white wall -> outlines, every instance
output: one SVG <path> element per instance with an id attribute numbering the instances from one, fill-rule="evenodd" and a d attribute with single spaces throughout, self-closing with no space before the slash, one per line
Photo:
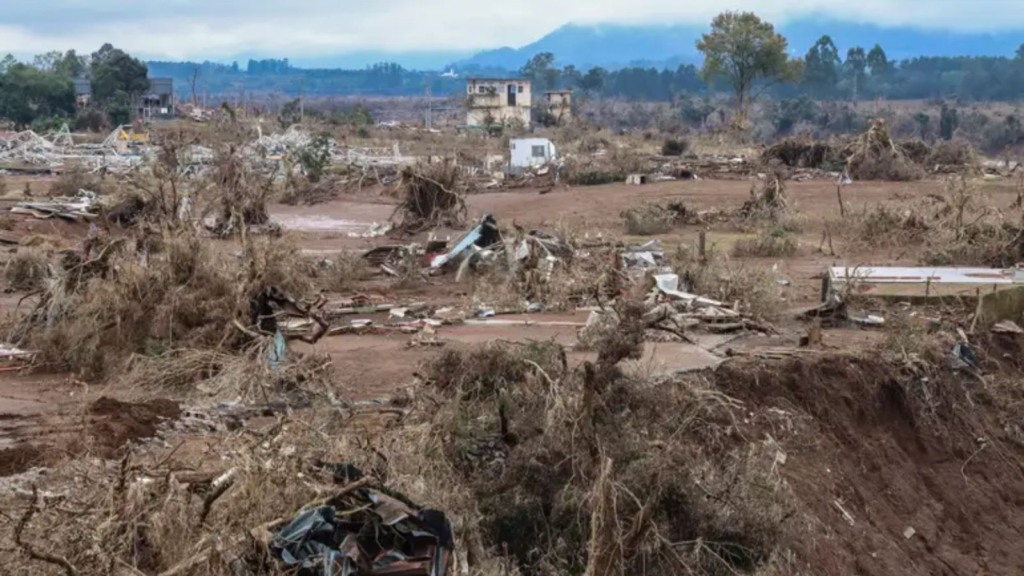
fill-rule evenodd
<path id="1" fill-rule="evenodd" d="M 510 166 L 513 168 L 530 168 L 540 166 L 556 160 L 556 148 L 550 140 L 543 138 L 528 138 L 526 139 L 514 139 L 510 141 Z M 542 155 L 534 155 L 534 147 L 543 147 Z"/>

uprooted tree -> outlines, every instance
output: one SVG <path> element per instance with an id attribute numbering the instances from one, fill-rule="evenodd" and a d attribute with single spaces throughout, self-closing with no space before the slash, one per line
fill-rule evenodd
<path id="1" fill-rule="evenodd" d="M 860 180 L 887 180 L 904 181 L 920 179 L 924 173 L 921 167 L 908 158 L 903 148 L 894 142 L 890 137 L 884 120 L 876 119 L 868 130 L 854 144 L 852 154 L 848 157 L 846 171 L 852 178 Z"/>
<path id="2" fill-rule="evenodd" d="M 436 163 L 415 168 L 407 167 L 402 172 L 399 187 L 400 201 L 391 218 L 401 217 L 398 228 L 408 233 L 414 233 L 429 228 L 443 225 L 457 228 L 464 225 L 468 211 L 463 195 L 459 188 L 461 182 L 459 168 L 452 162 Z"/>

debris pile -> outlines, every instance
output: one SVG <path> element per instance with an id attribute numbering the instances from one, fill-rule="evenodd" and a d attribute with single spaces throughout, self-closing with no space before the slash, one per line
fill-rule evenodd
<path id="1" fill-rule="evenodd" d="M 414 234 L 423 230 L 442 226 L 454 228 L 460 228 L 464 225 L 468 212 L 464 197 L 465 190 L 461 189 L 461 172 L 453 163 L 447 162 L 404 168 L 401 173 L 401 181 L 398 188 L 399 203 L 392 216 L 392 220 L 399 219 L 396 228 L 407 234 Z"/>
<path id="2" fill-rule="evenodd" d="M 82 189 L 76 195 L 70 198 L 56 198 L 46 201 L 24 201 L 16 203 L 11 209 L 12 213 L 32 216 L 38 219 L 49 219 L 55 217 L 74 222 L 93 221 L 99 216 L 100 205 L 96 193 Z"/>
<path id="3" fill-rule="evenodd" d="M 75 144 L 66 125 L 59 130 L 44 137 L 30 130 L 18 133 L 0 140 L 0 168 L 10 172 L 56 172 L 73 165 L 96 171 L 101 169 L 112 172 L 123 172 L 141 164 L 152 150 L 148 145 L 148 138 L 133 138 L 129 127 L 117 127 L 102 144 Z"/>
<path id="4" fill-rule="evenodd" d="M 243 156 L 231 149 L 219 156 L 210 178 L 216 195 L 216 201 L 212 204 L 210 209 L 215 211 L 213 223 L 206 223 L 206 228 L 221 238 L 253 232 L 280 233 L 280 227 L 271 220 L 267 208 L 268 201 L 274 189 L 274 175 L 262 176 L 248 164 Z"/>
<path id="5" fill-rule="evenodd" d="M 847 161 L 846 173 L 856 180 L 881 180 L 902 181 L 919 179 L 923 174 L 922 169 L 907 158 L 903 151 L 889 136 L 884 119 L 875 119 L 865 133 L 861 135 L 853 146 L 853 150 Z"/>
<path id="6" fill-rule="evenodd" d="M 444 513 L 438 510 L 422 509 L 383 490 L 370 487 L 369 478 L 363 479 L 359 470 L 353 466 L 321 463 L 333 470 L 335 478 L 354 481 L 331 497 L 306 505 L 291 521 L 276 521 L 253 530 L 256 539 L 267 544 L 283 567 L 313 576 L 351 575 L 356 576 L 378 576 L 402 574 L 429 576 L 443 576 L 447 574 L 454 547 L 452 528 Z"/>
<path id="7" fill-rule="evenodd" d="M 844 170 L 847 158 L 842 147 L 837 147 L 830 143 L 813 141 L 805 139 L 786 138 L 767 148 L 761 155 L 761 161 L 765 164 L 776 162 L 791 168 L 804 168 L 819 169 L 829 171 L 839 171 Z"/>
<path id="8" fill-rule="evenodd" d="M 765 174 L 760 174 L 751 188 L 750 194 L 751 198 L 739 209 L 739 216 L 749 219 L 758 218 L 775 219 L 779 214 L 787 210 L 788 205 L 785 182 L 788 177 L 787 171 L 781 164 L 775 163 L 768 166 Z"/>

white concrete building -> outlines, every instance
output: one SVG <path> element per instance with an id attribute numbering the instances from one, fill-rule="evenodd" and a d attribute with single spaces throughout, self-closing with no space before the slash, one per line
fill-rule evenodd
<path id="1" fill-rule="evenodd" d="M 529 80 L 517 79 L 502 79 L 472 78 L 467 81 L 467 126 L 486 126 L 494 124 L 505 124 L 520 123 L 526 128 L 531 127 L 531 85 Z"/>

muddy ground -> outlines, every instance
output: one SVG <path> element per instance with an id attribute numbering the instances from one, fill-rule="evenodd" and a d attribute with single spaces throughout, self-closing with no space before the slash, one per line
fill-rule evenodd
<path id="1" fill-rule="evenodd" d="M 922 428 L 903 399 L 889 396 L 883 374 L 873 373 L 870 365 L 852 361 L 834 365 L 837 386 L 850 386 L 847 390 L 820 390 L 810 384 L 832 368 L 816 366 L 820 373 L 802 375 L 800 364 L 775 370 L 773 379 L 760 378 L 754 371 L 717 372 L 721 387 L 755 409 L 769 407 L 786 416 L 774 421 L 756 421 L 750 430 L 784 444 L 788 462 L 779 470 L 806 502 L 813 503 L 819 538 L 799 551 L 824 574 L 1018 574 L 1024 562 L 1018 551 L 1024 520 L 1018 506 L 1024 498 L 1024 470 L 992 453 L 971 456 L 970 440 L 940 438 Z M 88 449 L 92 455 L 113 458 L 123 444 L 149 442 L 155 453 L 165 454 L 170 446 L 203 437 L 199 432 L 167 427 L 187 409 L 174 398 L 153 397 L 152 391 L 121 390 L 81 381 L 69 374 L 29 374 L 0 371 L 0 476 L 11 476 Z M 828 265 L 915 264 L 918 256 L 912 248 L 868 249 L 834 240 L 834 255 L 821 242 L 826 230 L 838 237 L 840 222 L 834 184 L 828 181 L 790 182 L 790 201 L 803 220 L 797 254 L 783 258 L 750 258 L 750 264 L 774 267 L 781 282 L 785 307 L 775 324 L 777 335 L 700 336 L 695 343 L 651 343 L 629 369 L 658 375 L 696 371 L 721 365 L 731 355 L 795 346 L 807 330 L 791 313 L 820 302 L 821 271 Z M 556 189 L 543 195 L 534 189 L 480 193 L 469 196 L 470 220 L 492 213 L 503 223 L 541 229 L 567 228 L 587 237 L 623 237 L 621 212 L 642 203 L 682 202 L 694 210 L 734 210 L 750 198 L 750 181 L 669 181 L 642 186 L 612 185 Z M 406 392 L 424 363 L 439 353 L 436 347 L 410 347 L 408 334 L 337 335 L 294 349 L 329 354 L 337 370 L 339 388 L 354 402 L 389 398 Z M 391 199 L 368 191 L 312 207 L 274 206 L 271 213 L 286 228 L 286 237 L 310 254 L 363 250 L 391 242 L 388 238 L 359 237 L 375 223 L 387 220 L 394 209 Z M 497 340 L 552 340 L 571 350 L 589 312 L 510 315 L 437 329 L 437 336 L 453 348 Z M 473 285 L 442 277 L 395 289 L 380 281 L 367 282 L 359 292 L 386 302 L 467 306 L 473 295 Z M 861 211 L 879 204 L 895 204 L 936 191 L 942 183 L 924 181 L 909 183 L 858 183 L 842 190 L 849 210 Z M 34 236 L 73 247 L 87 232 L 87 226 L 17 218 L 0 239 L 15 243 Z M 852 354 L 872 350 L 885 338 L 879 331 L 847 327 L 824 330 L 823 350 Z M 679 226 L 657 237 L 668 251 L 678 244 L 695 244 L 701 226 Z M 748 232 L 712 227 L 707 236 L 711 248 L 726 251 Z M 998 207 L 1010 206 L 1017 192 L 1011 183 L 983 183 L 984 189 Z M 0 297 L 4 311 L 14 310 L 23 294 L 9 293 Z M 572 351 L 567 358 L 574 367 L 593 357 L 589 353 Z M 459 231 L 443 230 L 437 234 L 457 236 Z"/>
<path id="2" fill-rule="evenodd" d="M 637 187 L 620 184 L 585 187 L 563 187 L 542 195 L 533 189 L 479 193 L 469 196 L 470 222 L 486 214 L 494 214 L 501 223 L 545 230 L 568 229 L 583 237 L 623 238 L 622 211 L 644 203 L 682 202 L 693 210 L 737 210 L 750 196 L 749 180 L 666 181 Z M 904 246 L 883 250 L 848 247 L 835 240 L 836 257 L 822 243 L 822 232 L 839 217 L 834 185 L 826 180 L 788 183 L 789 199 L 803 223 L 797 255 L 781 258 L 738 258 L 760 266 L 773 266 L 786 285 L 782 291 L 786 306 L 794 312 L 820 302 L 820 274 L 827 265 L 885 264 L 915 264 L 916 253 Z M 40 443 L 54 445 L 50 438 L 62 435 L 68 415 L 79 413 L 84 404 L 105 394 L 130 400 L 137 391 L 106 390 L 80 382 L 69 375 L 27 375 L 9 372 L 0 374 L 0 448 Z M 388 238 L 360 238 L 374 224 L 386 221 L 394 212 L 394 200 L 376 190 L 314 206 L 272 206 L 272 214 L 286 228 L 286 238 L 307 253 L 327 256 L 340 251 L 359 251 L 394 242 Z M 415 370 L 437 351 L 430 348 L 409 348 L 407 334 L 371 335 L 335 335 L 311 347 L 298 343 L 299 350 L 328 353 L 339 368 L 346 392 L 356 400 L 387 397 L 408 384 Z M 585 324 L 588 312 L 501 317 L 499 321 L 439 328 L 439 338 L 468 344 L 497 340 L 555 340 L 569 348 L 576 342 L 576 331 Z M 436 305 L 467 305 L 473 290 L 471 283 L 456 284 L 450 276 L 431 279 L 419 285 L 391 288 L 386 281 L 368 281 L 362 293 L 380 301 L 403 303 L 424 302 Z M 879 204 L 897 204 L 941 189 L 941 181 L 925 181 L 905 183 L 863 182 L 843 189 L 848 211 L 868 210 Z M 716 364 L 726 346 L 713 336 L 698 345 L 666 344 L 649 346 L 647 364 L 670 370 L 692 370 Z M 18 217 L 12 230 L 4 231 L 9 241 L 47 242 L 74 248 L 88 232 L 88 225 Z M 728 339 L 733 348 L 795 345 L 803 327 L 789 318 L 781 318 L 779 337 Z M 878 335 L 869 331 L 832 330 L 826 334 L 826 344 L 836 348 L 861 347 Z M 667 252 L 680 244 L 695 245 L 701 226 L 678 226 L 669 233 L 632 240 L 660 239 Z M 737 239 L 751 235 L 713 225 L 707 235 L 709 249 L 728 252 Z M 1009 206 L 1017 196 L 1013 183 L 985 183 L 984 189 L 999 207 Z M 24 293 L 0 294 L 0 305 L 6 312 L 16 307 Z M 50 181 L 44 179 L 32 182 L 37 197 Z M 457 238 L 459 230 L 437 230 L 432 234 Z M 8 193 L 7 205 L 20 194 Z M 586 355 L 574 354 L 579 363 Z"/>

